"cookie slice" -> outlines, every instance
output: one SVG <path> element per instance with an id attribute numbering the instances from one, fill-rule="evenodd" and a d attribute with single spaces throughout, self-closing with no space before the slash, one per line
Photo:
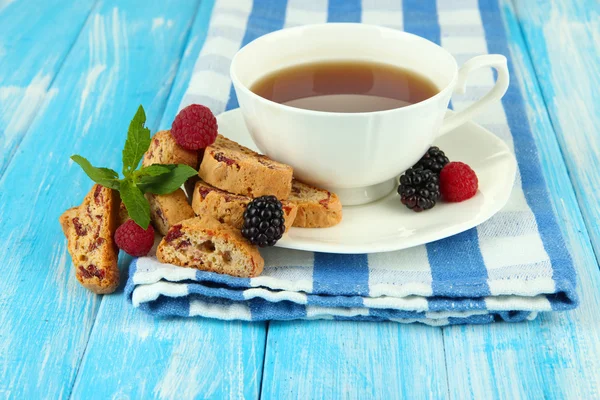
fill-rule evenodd
<path id="1" fill-rule="evenodd" d="M 158 195 L 148 193 L 144 194 L 150 205 L 151 217 L 154 226 L 161 235 L 166 235 L 171 227 L 186 219 L 194 217 L 194 212 L 187 201 L 187 197 L 182 189 L 179 189 L 174 192 L 166 195 Z"/>
<path id="2" fill-rule="evenodd" d="M 215 143 L 205 149 L 204 155 L 199 170 L 199 175 L 203 180 L 211 185 L 228 192 L 253 197 L 259 197 L 265 195 L 273 195 L 282 200 L 287 199 L 290 193 L 293 173 L 292 167 L 272 160 L 218 134 Z"/>
<path id="3" fill-rule="evenodd" d="M 297 205 L 298 209 L 296 217 L 293 224 L 294 227 L 311 228 L 322 228 L 334 226 L 342 220 L 342 206 L 338 196 L 334 193 L 308 185 L 295 179 L 292 184 L 292 189 L 289 201 Z"/>
<path id="4" fill-rule="evenodd" d="M 120 200 L 118 192 L 112 190 L 96 184 L 85 198 L 82 204 L 78 207 L 67 210 L 60 218 L 60 222 L 68 242 L 68 249 L 75 267 L 76 278 L 83 286 L 96 293 L 100 294 L 111 293 L 115 291 L 119 284 L 119 272 L 117 264 L 118 254 L 118 249 L 113 240 L 114 234 L 118 224 Z"/>
<path id="5" fill-rule="evenodd" d="M 143 166 L 149 166 L 155 164 L 185 164 L 197 170 L 199 161 L 199 153 L 195 151 L 190 151 L 181 147 L 176 143 L 169 130 L 164 130 L 156 133 L 153 137 L 149 148 L 144 155 L 142 162 Z"/>
<path id="6" fill-rule="evenodd" d="M 61 225 L 64 235 L 68 238 L 70 226 L 71 226 L 71 222 L 73 218 L 77 217 L 78 209 L 78 207 L 74 207 L 65 211 L 59 218 L 59 222 Z"/>
<path id="7" fill-rule="evenodd" d="M 195 185 L 192 201 L 192 207 L 196 215 L 202 216 L 207 215 L 211 216 L 221 222 L 229 225 L 237 229 L 242 229 L 244 222 L 243 216 L 248 204 L 253 199 L 247 196 L 231 194 L 216 188 L 200 180 Z M 282 204 L 284 215 L 286 231 L 291 227 L 297 212 L 297 207 L 294 203 L 284 200 Z"/>
<path id="8" fill-rule="evenodd" d="M 240 277 L 256 277 L 263 271 L 264 261 L 257 248 L 253 246 L 244 239 L 239 231 L 212 218 L 207 216 L 188 219 L 177 225 L 173 226 L 162 240 L 157 249 L 157 257 L 159 261 L 184 267 L 188 267 Z"/>

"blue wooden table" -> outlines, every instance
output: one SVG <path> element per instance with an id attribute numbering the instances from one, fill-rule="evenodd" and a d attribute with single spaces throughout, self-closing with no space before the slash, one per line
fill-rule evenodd
<path id="1" fill-rule="evenodd" d="M 57 0 L 0 0 L 0 377 L 0 398 L 30 399 L 45 398 L 249 398 L 316 398 L 539 399 L 600 399 L 600 115 L 600 51 L 600 3 L 595 0 L 481 0 L 502 17 L 514 62 L 512 76 L 523 84 L 529 121 L 539 148 L 545 177 L 577 270 L 581 306 L 573 312 L 546 314 L 529 323 L 435 328 L 417 325 L 321 321 L 249 323 L 191 319 L 155 320 L 127 304 L 122 293 L 101 297 L 84 290 L 76 281 L 57 220 L 60 213 L 86 194 L 91 184 L 67 159 L 70 154 L 95 152 L 94 159 L 105 159 L 104 165 L 118 165 L 127 124 L 139 104 L 145 105 L 151 130 L 169 127 L 189 80 L 195 59 L 204 41 L 213 5 L 213 0 L 65 1 Z"/>

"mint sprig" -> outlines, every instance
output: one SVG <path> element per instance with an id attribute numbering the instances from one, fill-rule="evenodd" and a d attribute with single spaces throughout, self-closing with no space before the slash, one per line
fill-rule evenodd
<path id="1" fill-rule="evenodd" d="M 74 155 L 70 158 L 75 162 L 76 162 L 93 181 L 101 185 L 112 189 L 119 190 L 120 185 L 117 172 L 111 169 L 105 168 L 99 168 L 92 166 L 90 162 L 86 159 L 78 155 Z"/>
<path id="2" fill-rule="evenodd" d="M 121 199 L 125 205 L 129 216 L 142 228 L 147 229 L 150 221 L 150 207 L 148 202 L 141 190 L 130 180 L 125 179 L 121 181 L 119 193 L 120 191 Z"/>
<path id="3" fill-rule="evenodd" d="M 123 172 L 124 176 L 127 177 L 131 176 L 132 172 L 136 169 L 144 154 L 148 149 L 151 142 L 150 131 L 151 130 L 145 127 L 146 117 L 143 107 L 140 105 L 129 126 L 127 138 L 122 152 Z"/>
<path id="4" fill-rule="evenodd" d="M 79 165 L 91 180 L 103 186 L 119 191 L 121 199 L 125 206 L 130 217 L 143 229 L 147 229 L 150 222 L 150 206 L 143 193 L 166 194 L 174 192 L 189 178 L 197 174 L 196 170 L 186 165 L 176 164 L 156 164 L 138 169 L 139 164 L 144 154 L 148 149 L 151 143 L 150 130 L 145 127 L 146 118 L 144 108 L 140 105 L 129 126 L 127 138 L 122 153 L 123 173 L 124 177 L 120 180 L 118 173 L 112 169 L 95 167 L 84 157 L 77 155 L 70 156 L 72 160 Z"/>
<path id="5" fill-rule="evenodd" d="M 159 194 L 159 195 L 171 193 L 179 187 L 190 177 L 197 175 L 197 171 L 186 165 L 172 165 L 174 168 L 165 174 L 154 176 L 142 176 L 138 183 L 138 187 L 146 193 Z"/>

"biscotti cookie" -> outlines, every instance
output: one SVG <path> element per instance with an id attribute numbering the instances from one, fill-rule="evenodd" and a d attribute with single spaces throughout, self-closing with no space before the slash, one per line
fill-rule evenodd
<path id="1" fill-rule="evenodd" d="M 253 197 L 259 197 L 265 195 L 273 195 L 282 200 L 287 199 L 290 193 L 293 170 L 290 166 L 274 161 L 218 134 L 215 143 L 205 149 L 204 155 L 199 170 L 199 177 L 211 185 L 228 192 Z"/>
<path id="2" fill-rule="evenodd" d="M 68 241 L 68 250 L 72 258 L 77 279 L 85 287 L 98 294 L 111 293 L 119 286 L 119 272 L 117 264 L 118 250 L 114 242 L 113 237 L 118 224 L 120 200 L 118 192 L 112 190 L 96 184 L 85 198 L 83 202 L 79 207 L 67 210 L 59 219 Z"/>
<path id="3" fill-rule="evenodd" d="M 164 195 L 158 195 L 148 193 L 144 194 L 150 205 L 151 217 L 154 226 L 161 235 L 166 235 L 170 228 L 184 220 L 194 217 L 194 212 L 188 202 L 185 193 L 181 188 L 174 192 Z"/>
<path id="4" fill-rule="evenodd" d="M 77 217 L 78 209 L 78 207 L 74 207 L 67 210 L 59 217 L 59 221 L 61 225 L 64 234 L 68 239 L 70 223 L 73 218 Z"/>
<path id="5" fill-rule="evenodd" d="M 264 261 L 257 248 L 253 246 L 244 239 L 239 231 L 212 218 L 207 216 L 188 219 L 177 225 L 173 226 L 162 240 L 157 249 L 157 258 L 161 262 L 240 277 L 256 277 L 263 271 Z"/>
<path id="6" fill-rule="evenodd" d="M 336 194 L 331 192 L 308 185 L 294 179 L 289 201 L 297 205 L 298 209 L 296 217 L 293 224 L 294 227 L 313 228 L 322 228 L 334 226 L 342 220 L 342 206 L 340 201 Z"/>
<path id="7" fill-rule="evenodd" d="M 207 215 L 211 216 L 221 222 L 229 225 L 237 229 L 242 229 L 244 222 L 244 213 L 248 204 L 253 199 L 247 196 L 231 194 L 211 186 L 200 180 L 196 184 L 193 192 L 192 207 L 196 215 L 202 216 Z M 291 227 L 297 212 L 297 206 L 289 201 L 281 200 L 284 215 L 286 231 Z"/>
<path id="8" fill-rule="evenodd" d="M 153 164 L 185 164 L 197 170 L 199 161 L 199 153 L 195 151 L 190 151 L 181 147 L 176 143 L 169 130 L 164 130 L 156 133 L 152 138 L 149 148 L 144 155 L 142 162 L 143 166 L 149 166 Z"/>

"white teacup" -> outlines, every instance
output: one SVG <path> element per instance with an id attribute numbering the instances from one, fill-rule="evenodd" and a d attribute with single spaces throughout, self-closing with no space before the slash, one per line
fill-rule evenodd
<path id="1" fill-rule="evenodd" d="M 448 132 L 469 120 L 489 103 L 500 99 L 508 89 L 509 77 L 505 56 L 499 55 L 485 55 L 472 58 L 459 69 L 453 56 L 441 47 L 421 37 L 384 27 L 351 23 L 336 23 L 303 26 L 277 31 L 258 38 L 241 49 L 232 60 L 230 73 L 245 121 L 254 141 L 260 150 L 271 158 L 292 165 L 296 178 L 337 193 L 344 205 L 358 205 L 376 200 L 390 193 L 396 185 L 395 178 L 418 161 L 437 137 Z M 354 113 L 341 113 L 305 110 L 277 103 L 261 97 L 251 91 L 250 87 L 265 75 L 283 68 L 311 62 L 353 60 L 386 63 L 414 71 L 430 79 L 440 89 L 436 95 L 424 101 L 401 108 L 382 111 Z M 482 98 L 463 111 L 445 115 L 453 91 L 464 93 L 466 81 L 470 72 L 483 66 L 497 69 L 498 76 L 495 86 Z"/>

